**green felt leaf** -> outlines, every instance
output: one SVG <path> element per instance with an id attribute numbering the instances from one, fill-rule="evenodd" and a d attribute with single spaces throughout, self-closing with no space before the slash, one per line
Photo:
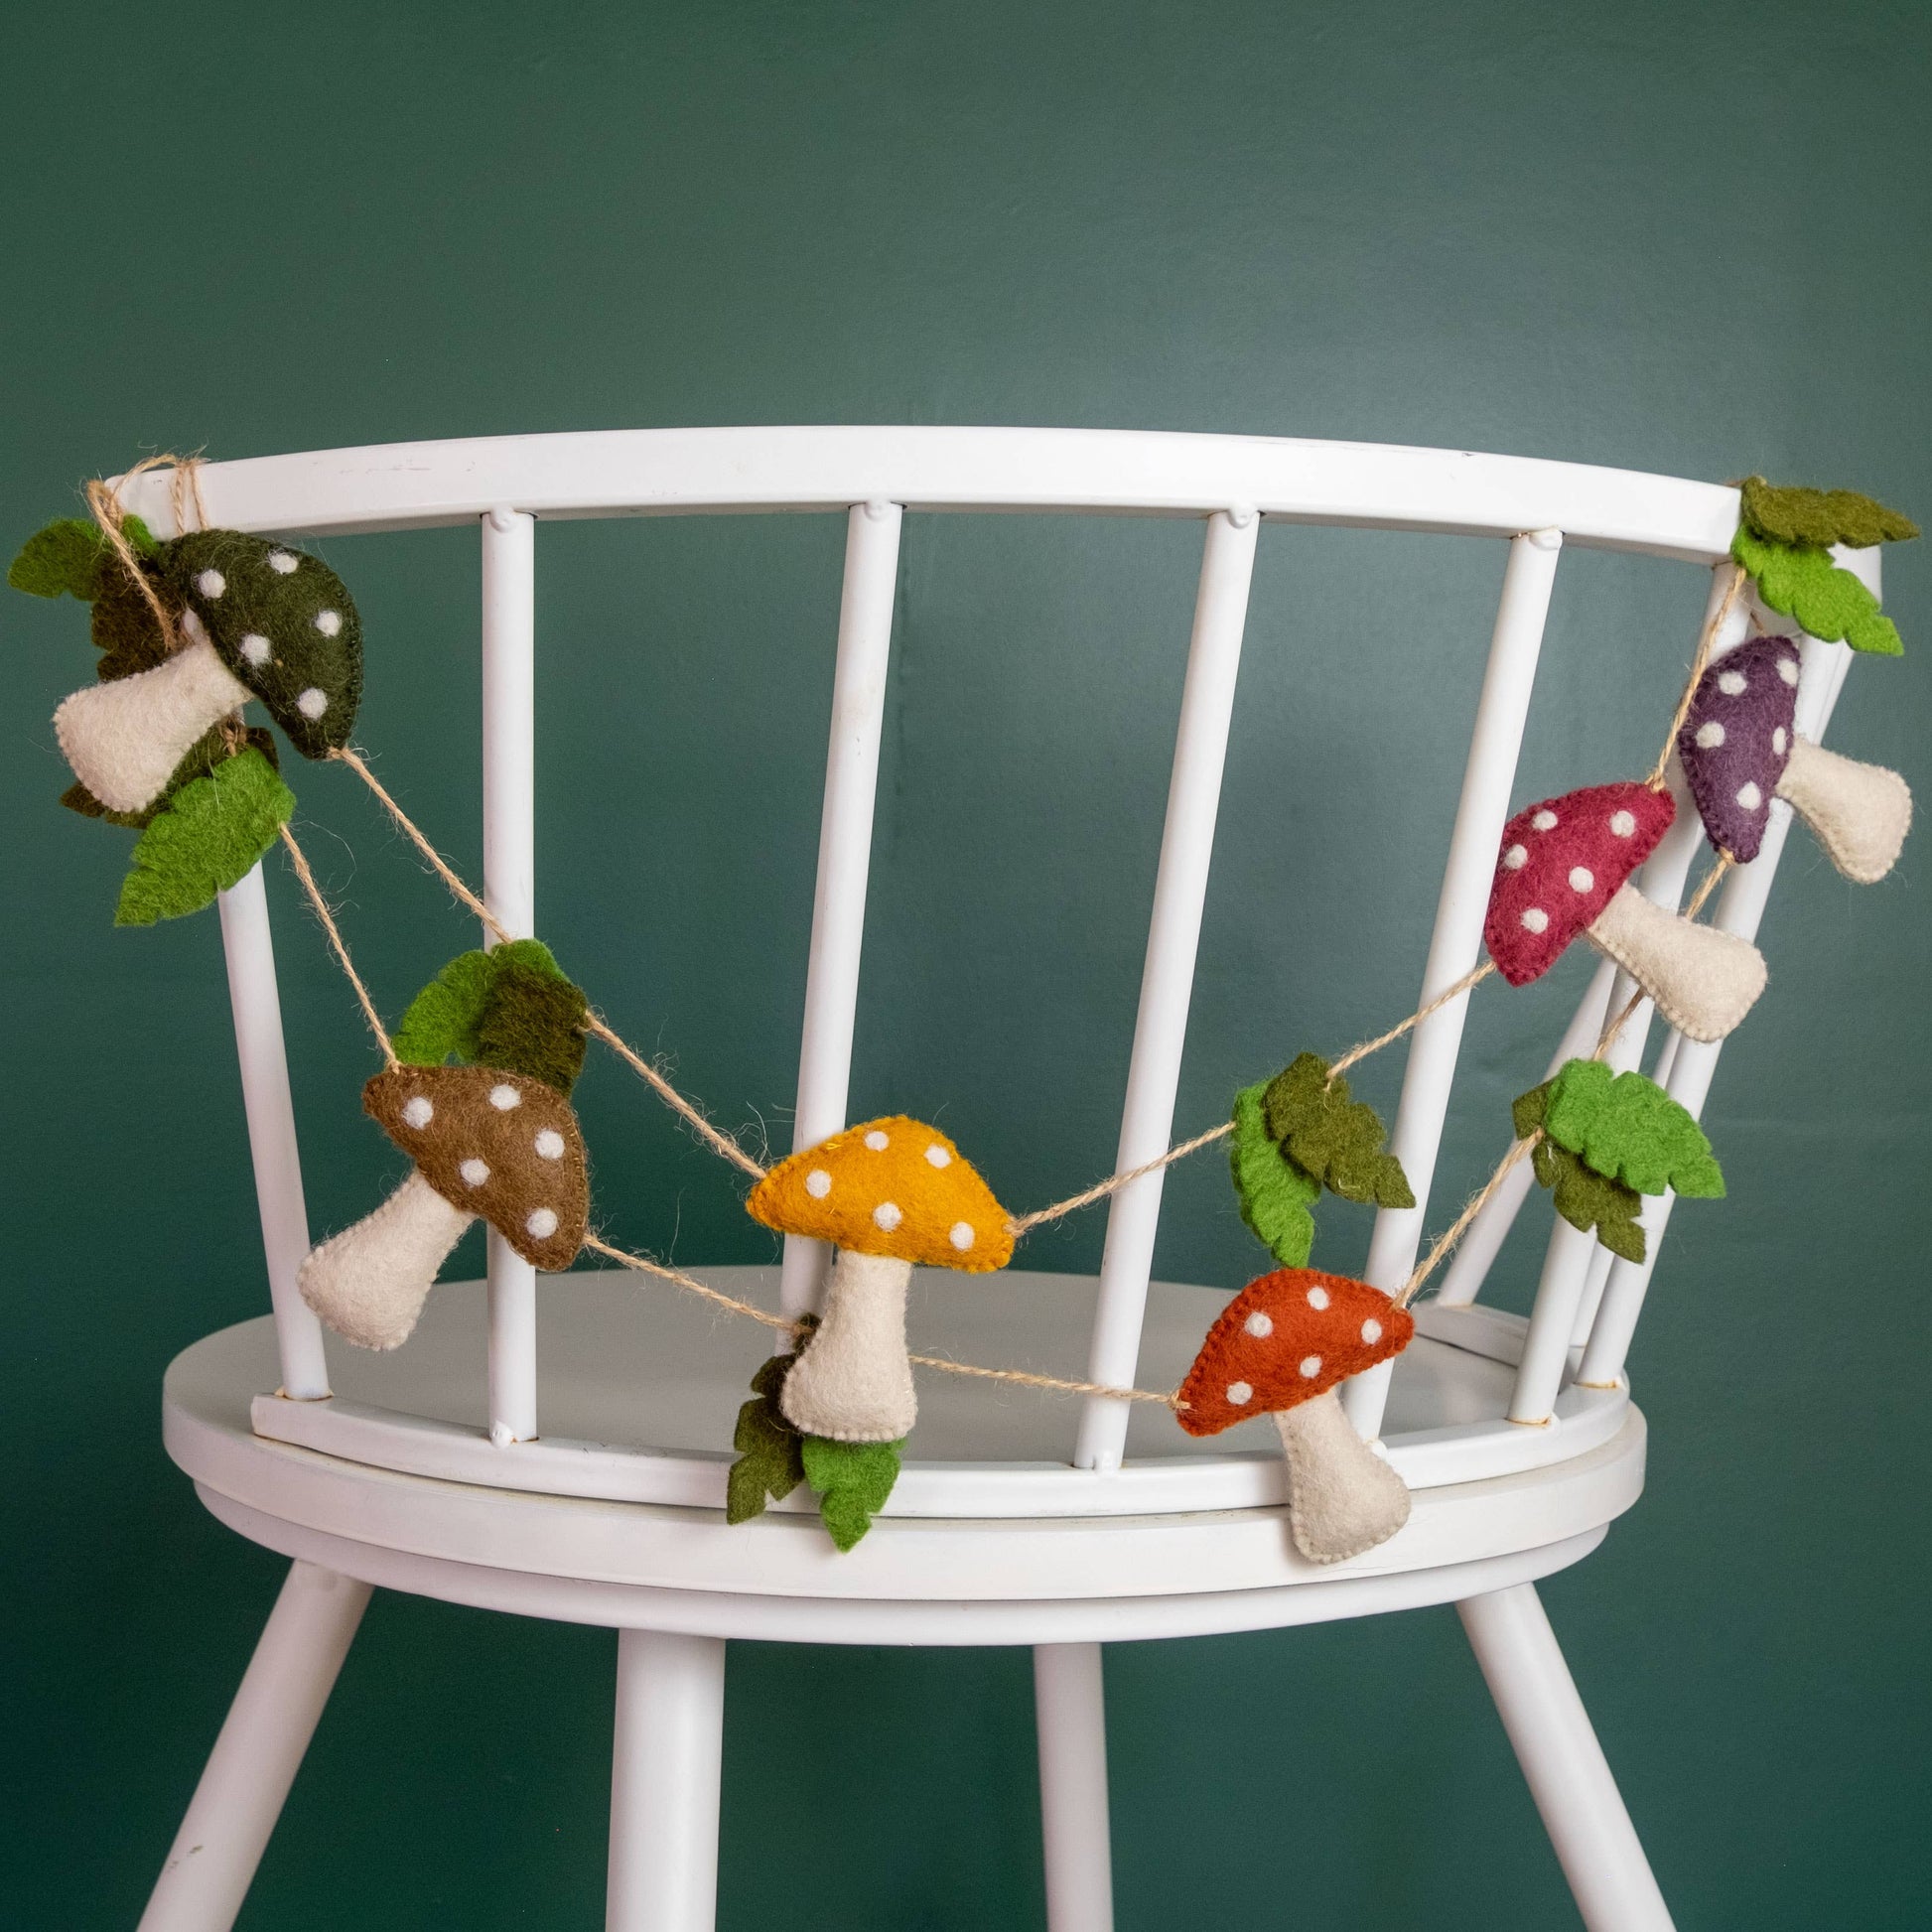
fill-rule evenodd
<path id="1" fill-rule="evenodd" d="M 1787 545 L 1763 539 L 1741 524 L 1730 547 L 1733 559 L 1754 579 L 1760 601 L 1771 609 L 1794 618 L 1812 635 L 1826 641 L 1845 641 L 1855 649 L 1875 654 L 1901 655 L 1904 647 L 1894 624 L 1883 614 L 1874 596 L 1857 577 L 1835 565 L 1828 551 L 1812 545 Z"/>
<path id="2" fill-rule="evenodd" d="M 190 913 L 211 902 L 217 893 L 235 885 L 266 852 L 294 808 L 295 798 L 266 758 L 252 746 L 180 789 L 163 812 L 152 820 L 135 846 L 115 915 L 116 925 L 144 925 Z"/>
<path id="3" fill-rule="evenodd" d="M 539 1079 L 567 1094 L 583 1062 L 585 1040 L 580 1028 L 587 1006 L 582 992 L 564 977 L 548 947 L 534 938 L 503 943 L 490 952 L 476 948 L 457 956 L 414 998 L 391 1042 L 400 1061 L 434 1066 L 447 1060 L 493 1065 Z"/>
<path id="4" fill-rule="evenodd" d="M 1543 1127 L 1550 1138 L 1579 1157 L 1594 1172 L 1621 1181 L 1641 1194 L 1661 1194 L 1667 1186 L 1686 1197 L 1719 1198 L 1725 1192 L 1724 1178 L 1707 1137 L 1691 1115 L 1652 1081 L 1634 1070 L 1614 1075 L 1603 1062 L 1579 1058 L 1567 1062 L 1550 1085 Z"/>
<path id="5" fill-rule="evenodd" d="M 133 829 L 144 829 L 167 808 L 175 794 L 186 784 L 207 775 L 232 755 L 224 723 L 213 727 L 187 753 L 156 800 L 137 812 L 121 812 L 106 807 L 78 780 L 69 786 L 61 795 L 59 803 L 82 816 Z M 272 734 L 262 727 L 248 727 L 245 742 L 264 756 L 272 767 L 279 768 L 279 759 Z"/>
<path id="6" fill-rule="evenodd" d="M 1308 1206 L 1320 1194 L 1320 1183 L 1291 1161 L 1267 1130 L 1264 1097 L 1267 1083 L 1257 1083 L 1236 1093 L 1233 1112 L 1234 1131 L 1230 1143 L 1230 1169 L 1244 1222 L 1283 1267 L 1301 1267 L 1308 1261 L 1315 1229 Z"/>
<path id="7" fill-rule="evenodd" d="M 47 599 L 68 595 L 89 603 L 98 595 L 100 569 L 114 554 L 99 526 L 90 519 L 63 518 L 50 523 L 28 540 L 9 568 L 8 583 L 18 590 Z M 124 520 L 123 530 L 137 554 L 154 555 L 160 549 L 142 520 L 131 515 Z"/>
<path id="8" fill-rule="evenodd" d="M 899 1471 L 902 1441 L 887 1443 L 847 1443 L 808 1435 L 801 1438 L 804 1475 L 820 1499 L 820 1517 L 838 1549 L 848 1552 L 868 1533 L 873 1517 L 891 1495 Z"/>
<path id="9" fill-rule="evenodd" d="M 767 1359 L 751 1380 L 755 1398 L 740 1408 L 732 1446 L 740 1452 L 728 1475 L 727 1522 L 737 1525 L 763 1513 L 767 1500 L 783 1499 L 805 1478 L 801 1435 L 783 1416 L 778 1405 L 784 1378 L 796 1356 L 780 1353 Z"/>
<path id="10" fill-rule="evenodd" d="M 411 1002 L 391 1039 L 398 1059 L 406 1064 L 439 1065 L 452 1058 L 471 1063 L 481 1056 L 476 1033 L 485 1005 L 491 975 L 489 954 L 479 948 L 454 957 Z"/>
<path id="11" fill-rule="evenodd" d="M 1330 1086 L 1328 1062 L 1307 1051 L 1267 1085 L 1264 1099 L 1267 1131 L 1301 1169 L 1343 1198 L 1384 1207 L 1414 1207 L 1414 1196 L 1398 1160 L 1384 1151 L 1385 1129 L 1374 1108 L 1350 1100 L 1347 1080 L 1337 1077 Z"/>
<path id="12" fill-rule="evenodd" d="M 1757 536 L 1785 545 L 1868 547 L 1882 542 L 1908 540 L 1920 535 L 1917 524 L 1861 492 L 1772 485 L 1760 477 L 1751 477 L 1741 485 L 1741 510 L 1744 521 Z"/>
<path id="13" fill-rule="evenodd" d="M 1546 1136 L 1538 1141 L 1531 1156 L 1537 1181 L 1552 1190 L 1554 1207 L 1571 1224 L 1586 1232 L 1594 1229 L 1598 1240 L 1615 1255 L 1640 1263 L 1646 1252 L 1645 1232 L 1636 1219 L 1642 1199 L 1634 1189 L 1587 1167 L 1576 1154 Z M 1547 1084 L 1521 1096 L 1511 1106 L 1516 1138 L 1527 1141 L 1543 1127 L 1550 1089 Z"/>

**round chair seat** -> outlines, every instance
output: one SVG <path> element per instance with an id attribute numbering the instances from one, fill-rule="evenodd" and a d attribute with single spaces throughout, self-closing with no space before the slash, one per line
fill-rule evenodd
<path id="1" fill-rule="evenodd" d="M 804 1487 L 754 1524 L 727 1526 L 722 1512 L 734 1422 L 773 1335 L 665 1285 L 617 1271 L 550 1278 L 541 1286 L 538 1405 L 544 1440 L 498 1447 L 487 1440 L 483 1400 L 486 1307 L 482 1283 L 439 1286 L 415 1337 L 393 1356 L 334 1349 L 335 1397 L 301 1404 L 277 1396 L 273 1321 L 264 1316 L 203 1338 L 171 1364 L 164 1391 L 165 1443 L 214 1515 L 259 1544 L 377 1585 L 481 1606 L 603 1625 L 809 1642 L 1026 1644 L 1149 1638 L 1289 1625 L 1465 1598 L 1551 1574 L 1587 1555 L 1641 1490 L 1645 1425 L 1623 1389 L 1567 1389 L 1551 1425 L 1527 1429 L 1504 1420 L 1523 1323 L 1488 1311 L 1424 1308 L 1417 1339 L 1398 1361 L 1385 1424 L 1387 1453 L 1416 1493 L 1411 1522 L 1391 1541 L 1343 1565 L 1311 1565 L 1288 1541 L 1281 1449 L 1265 1418 L 1204 1442 L 1185 1436 L 1159 1404 L 1136 1405 L 1123 1467 L 1103 1473 L 1069 1466 L 1079 1403 L 1060 1394 L 919 1370 L 920 1417 L 896 1493 L 856 1550 L 836 1552 Z M 1093 1279 L 1010 1271 L 994 1279 L 935 1274 L 915 1281 L 911 1328 L 920 1353 L 1078 1376 L 1096 1292 Z M 1174 1386 L 1227 1292 L 1156 1283 L 1141 1355 L 1146 1386 Z M 725 1292 L 771 1307 L 775 1270 L 721 1268 L 697 1272 Z"/>

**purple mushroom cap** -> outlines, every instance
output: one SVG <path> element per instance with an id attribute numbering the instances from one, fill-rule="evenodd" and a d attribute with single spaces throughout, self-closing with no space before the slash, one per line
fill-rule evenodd
<path id="1" fill-rule="evenodd" d="M 1768 808 L 1791 753 L 1800 665 L 1796 644 L 1784 637 L 1755 635 L 1711 665 L 1699 682 L 1677 743 L 1685 775 L 1712 844 L 1742 864 L 1757 857 L 1768 821 Z"/>

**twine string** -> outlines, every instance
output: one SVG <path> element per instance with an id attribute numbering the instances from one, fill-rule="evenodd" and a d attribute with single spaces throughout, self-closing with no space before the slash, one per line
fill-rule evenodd
<path id="1" fill-rule="evenodd" d="M 367 988 L 356 969 L 332 911 L 307 859 L 286 822 L 280 828 L 280 834 L 298 878 L 360 1004 L 365 1021 L 383 1055 L 387 1067 L 392 1069 L 400 1064 Z"/>
<path id="2" fill-rule="evenodd" d="M 1114 1173 L 1077 1194 L 1027 1214 L 1008 1219 L 1008 1231 L 1018 1238 L 1036 1226 L 1051 1222 L 1118 1191 L 1138 1179 L 1158 1172 L 1230 1135 L 1233 1131 L 1232 1120 L 1219 1124 L 1187 1141 L 1172 1147 L 1160 1157 L 1129 1170 Z"/>
<path id="3" fill-rule="evenodd" d="M 1497 970 L 1493 961 L 1485 959 L 1438 996 L 1389 1031 L 1352 1048 L 1333 1063 L 1324 1084 L 1330 1091 L 1336 1081 L 1348 1068 L 1397 1040 L 1442 1009 L 1460 997 Z"/>
<path id="4" fill-rule="evenodd" d="M 1652 790 L 1666 789 L 1665 774 L 1680 732 L 1691 708 L 1697 687 L 1710 660 L 1717 636 L 1733 610 L 1747 577 L 1742 567 L 1733 562 L 1729 582 L 1717 609 L 1702 630 L 1692 665 L 1658 758 L 1644 783 Z"/>

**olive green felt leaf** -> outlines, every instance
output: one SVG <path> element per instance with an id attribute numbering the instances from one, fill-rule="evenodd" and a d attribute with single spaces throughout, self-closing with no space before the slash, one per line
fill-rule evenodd
<path id="1" fill-rule="evenodd" d="M 164 663 L 173 648 L 142 589 L 123 569 L 104 569 L 97 581 L 90 621 L 90 635 L 101 654 L 96 667 L 97 678 L 104 682 L 132 675 Z M 164 607 L 179 615 L 179 604 L 157 580 L 156 572 L 144 571 L 144 582 Z"/>
<path id="2" fill-rule="evenodd" d="M 1687 1111 L 1644 1075 L 1633 1070 L 1614 1075 L 1603 1062 L 1579 1058 L 1567 1062 L 1550 1085 L 1543 1125 L 1547 1135 L 1597 1173 L 1620 1181 L 1642 1194 L 1661 1194 L 1667 1186 L 1686 1197 L 1717 1198 L 1725 1195 L 1725 1181 L 1706 1135 Z"/>
<path id="3" fill-rule="evenodd" d="M 1297 1166 L 1267 1132 L 1264 1096 L 1267 1083 L 1257 1083 L 1236 1093 L 1229 1164 L 1244 1222 L 1283 1267 L 1301 1267 L 1308 1261 L 1315 1225 L 1308 1207 L 1320 1193 L 1320 1183 Z"/>
<path id="4" fill-rule="evenodd" d="M 408 1064 L 481 1063 L 537 1078 L 567 1094 L 581 1068 L 585 1046 L 582 1025 L 587 1008 L 585 997 L 561 972 L 548 948 L 540 940 L 526 939 L 503 943 L 492 951 L 473 950 L 457 956 L 418 994 L 405 1013 L 391 1043 L 399 1059 Z"/>
<path id="5" fill-rule="evenodd" d="M 1598 1240 L 1615 1255 L 1640 1263 L 1646 1252 L 1645 1232 L 1636 1219 L 1642 1200 L 1634 1189 L 1587 1167 L 1577 1155 L 1545 1135 L 1537 1141 L 1532 1154 L 1533 1171 L 1539 1183 L 1551 1189 L 1555 1210 L 1580 1231 L 1595 1230 Z M 1517 1139 L 1528 1140 L 1542 1128 L 1550 1089 L 1547 1084 L 1518 1097 L 1511 1109 Z"/>
<path id="6" fill-rule="evenodd" d="M 1828 550 L 1810 545 L 1787 545 L 1764 540 L 1741 524 L 1731 545 L 1731 556 L 1754 579 L 1760 601 L 1772 610 L 1794 618 L 1811 635 L 1826 641 L 1845 641 L 1855 649 L 1875 654 L 1902 655 L 1904 647 L 1894 624 L 1882 613 L 1876 599 L 1861 580 L 1834 564 Z"/>
<path id="7" fill-rule="evenodd" d="M 185 785 L 142 833 L 135 847 L 115 914 L 116 925 L 143 925 L 197 911 L 244 877 L 274 842 L 279 829 L 294 810 L 295 798 L 266 758 L 251 748 L 224 761 L 211 772 Z"/>
<path id="8" fill-rule="evenodd" d="M 902 1441 L 884 1443 L 849 1443 L 808 1435 L 801 1438 L 804 1475 L 819 1498 L 821 1520 L 840 1552 L 850 1551 L 868 1532 L 874 1516 L 891 1495 L 899 1471 Z"/>
<path id="9" fill-rule="evenodd" d="M 1916 523 L 1861 492 L 1772 485 L 1755 475 L 1741 484 L 1741 513 L 1744 521 L 1757 536 L 1784 545 L 1867 547 L 1888 541 L 1910 540 L 1921 534 Z"/>
<path id="10" fill-rule="evenodd" d="M 78 780 L 62 792 L 59 803 L 82 816 L 133 829 L 145 829 L 169 804 L 173 797 L 185 784 L 207 774 L 232 755 L 224 723 L 213 727 L 188 751 L 156 800 L 137 812 L 121 812 L 106 807 Z M 279 768 L 279 759 L 272 734 L 262 727 L 250 727 L 245 735 L 248 745 L 263 755 L 272 767 Z"/>
<path id="11" fill-rule="evenodd" d="M 740 1452 L 728 1475 L 727 1522 L 737 1525 L 763 1513 L 767 1500 L 783 1499 L 805 1478 L 801 1436 L 778 1409 L 783 1382 L 795 1355 L 779 1353 L 765 1360 L 750 1382 L 755 1397 L 740 1408 L 732 1446 Z"/>
<path id="12" fill-rule="evenodd" d="M 1344 1198 L 1384 1207 L 1409 1208 L 1416 1204 L 1399 1160 L 1384 1151 L 1385 1129 L 1375 1110 L 1363 1103 L 1351 1102 L 1346 1079 L 1335 1078 L 1330 1085 L 1328 1062 L 1307 1051 L 1267 1085 L 1264 1102 L 1267 1132 L 1305 1172 Z"/>
<path id="13" fill-rule="evenodd" d="M 50 523 L 28 540 L 8 570 L 8 583 L 17 590 L 47 599 L 69 594 L 81 602 L 91 602 L 98 593 L 101 566 L 115 555 L 99 526 L 91 520 L 67 518 Z M 140 518 L 125 517 L 122 528 L 135 552 L 150 556 L 160 548 Z"/>

